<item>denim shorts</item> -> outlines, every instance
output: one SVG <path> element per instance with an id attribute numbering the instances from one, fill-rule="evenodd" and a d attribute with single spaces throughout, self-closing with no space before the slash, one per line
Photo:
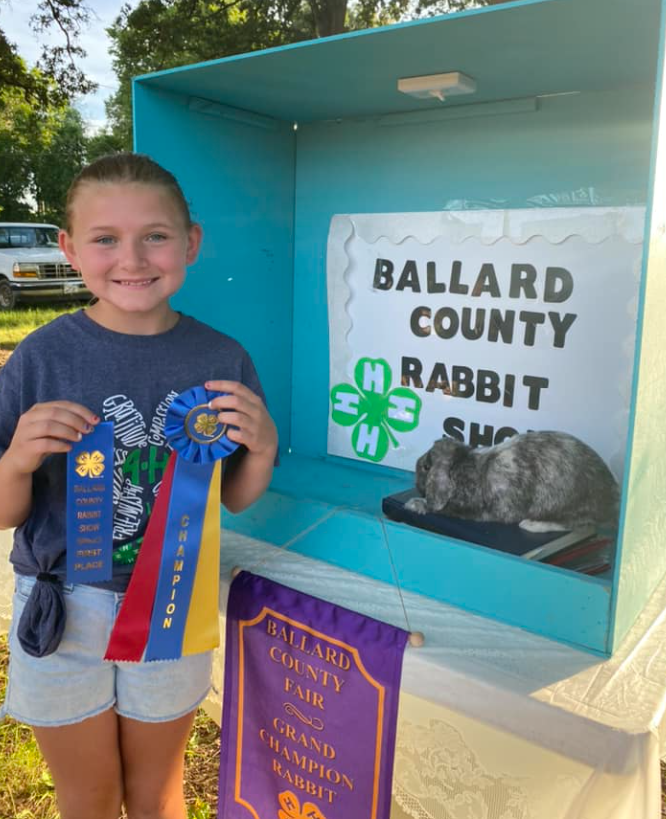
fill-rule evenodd
<path id="1" fill-rule="evenodd" d="M 212 652 L 187 656 L 177 660 L 134 663 L 103 661 L 103 657 L 113 624 L 124 595 L 86 585 L 68 585 L 64 587 L 67 617 L 63 638 L 57 650 L 48 656 L 35 658 L 23 651 L 16 636 L 18 622 L 35 580 L 31 577 L 16 575 L 12 624 L 9 637 L 10 657 L 6 697 L 0 716 L 8 715 L 25 724 L 40 727 L 60 726 L 78 722 L 113 708 L 121 716 L 145 722 L 162 722 L 176 719 L 195 709 L 205 697 L 210 687 Z"/>

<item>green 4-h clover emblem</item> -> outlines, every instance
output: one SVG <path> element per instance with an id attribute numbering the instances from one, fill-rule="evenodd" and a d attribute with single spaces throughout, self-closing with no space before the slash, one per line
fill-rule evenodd
<path id="1" fill-rule="evenodd" d="M 391 368 L 384 359 L 361 358 L 354 368 L 354 379 L 356 386 L 344 383 L 334 386 L 331 391 L 333 422 L 342 426 L 353 426 L 351 441 L 354 450 L 358 457 L 377 462 L 384 458 L 391 444 L 397 448 L 399 444 L 392 431 L 402 433 L 412 431 L 418 426 L 422 400 L 411 390 L 405 387 L 390 389 L 392 377 Z"/>

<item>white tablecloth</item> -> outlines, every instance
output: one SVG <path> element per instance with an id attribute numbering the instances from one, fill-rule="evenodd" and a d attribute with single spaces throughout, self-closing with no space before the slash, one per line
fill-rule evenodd
<path id="1" fill-rule="evenodd" d="M 394 776 L 394 819 L 656 819 L 660 814 L 660 759 L 665 741 L 664 708 L 666 701 L 666 585 L 664 581 L 613 659 L 604 659 L 411 593 L 402 593 L 410 629 L 424 632 L 427 644 L 419 649 L 408 647 L 404 659 Z M 220 611 L 224 612 L 231 568 L 237 566 L 405 628 L 405 614 L 398 589 L 224 530 Z M 215 689 L 206 707 L 219 722 L 223 648 L 215 665 Z"/>

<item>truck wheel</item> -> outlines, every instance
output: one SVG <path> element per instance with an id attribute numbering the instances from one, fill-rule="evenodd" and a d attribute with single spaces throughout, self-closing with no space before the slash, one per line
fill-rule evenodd
<path id="1" fill-rule="evenodd" d="M 7 280 L 0 280 L 0 310 L 12 310 L 16 303 L 16 295 Z"/>

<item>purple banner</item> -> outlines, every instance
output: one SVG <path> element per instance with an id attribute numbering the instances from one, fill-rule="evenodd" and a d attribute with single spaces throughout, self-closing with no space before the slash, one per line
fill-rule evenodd
<path id="1" fill-rule="evenodd" d="M 389 819 L 395 733 L 402 661 L 407 632 L 246 572 L 241 572 L 231 584 L 227 613 L 224 696 L 223 704 L 218 819 Z"/>

